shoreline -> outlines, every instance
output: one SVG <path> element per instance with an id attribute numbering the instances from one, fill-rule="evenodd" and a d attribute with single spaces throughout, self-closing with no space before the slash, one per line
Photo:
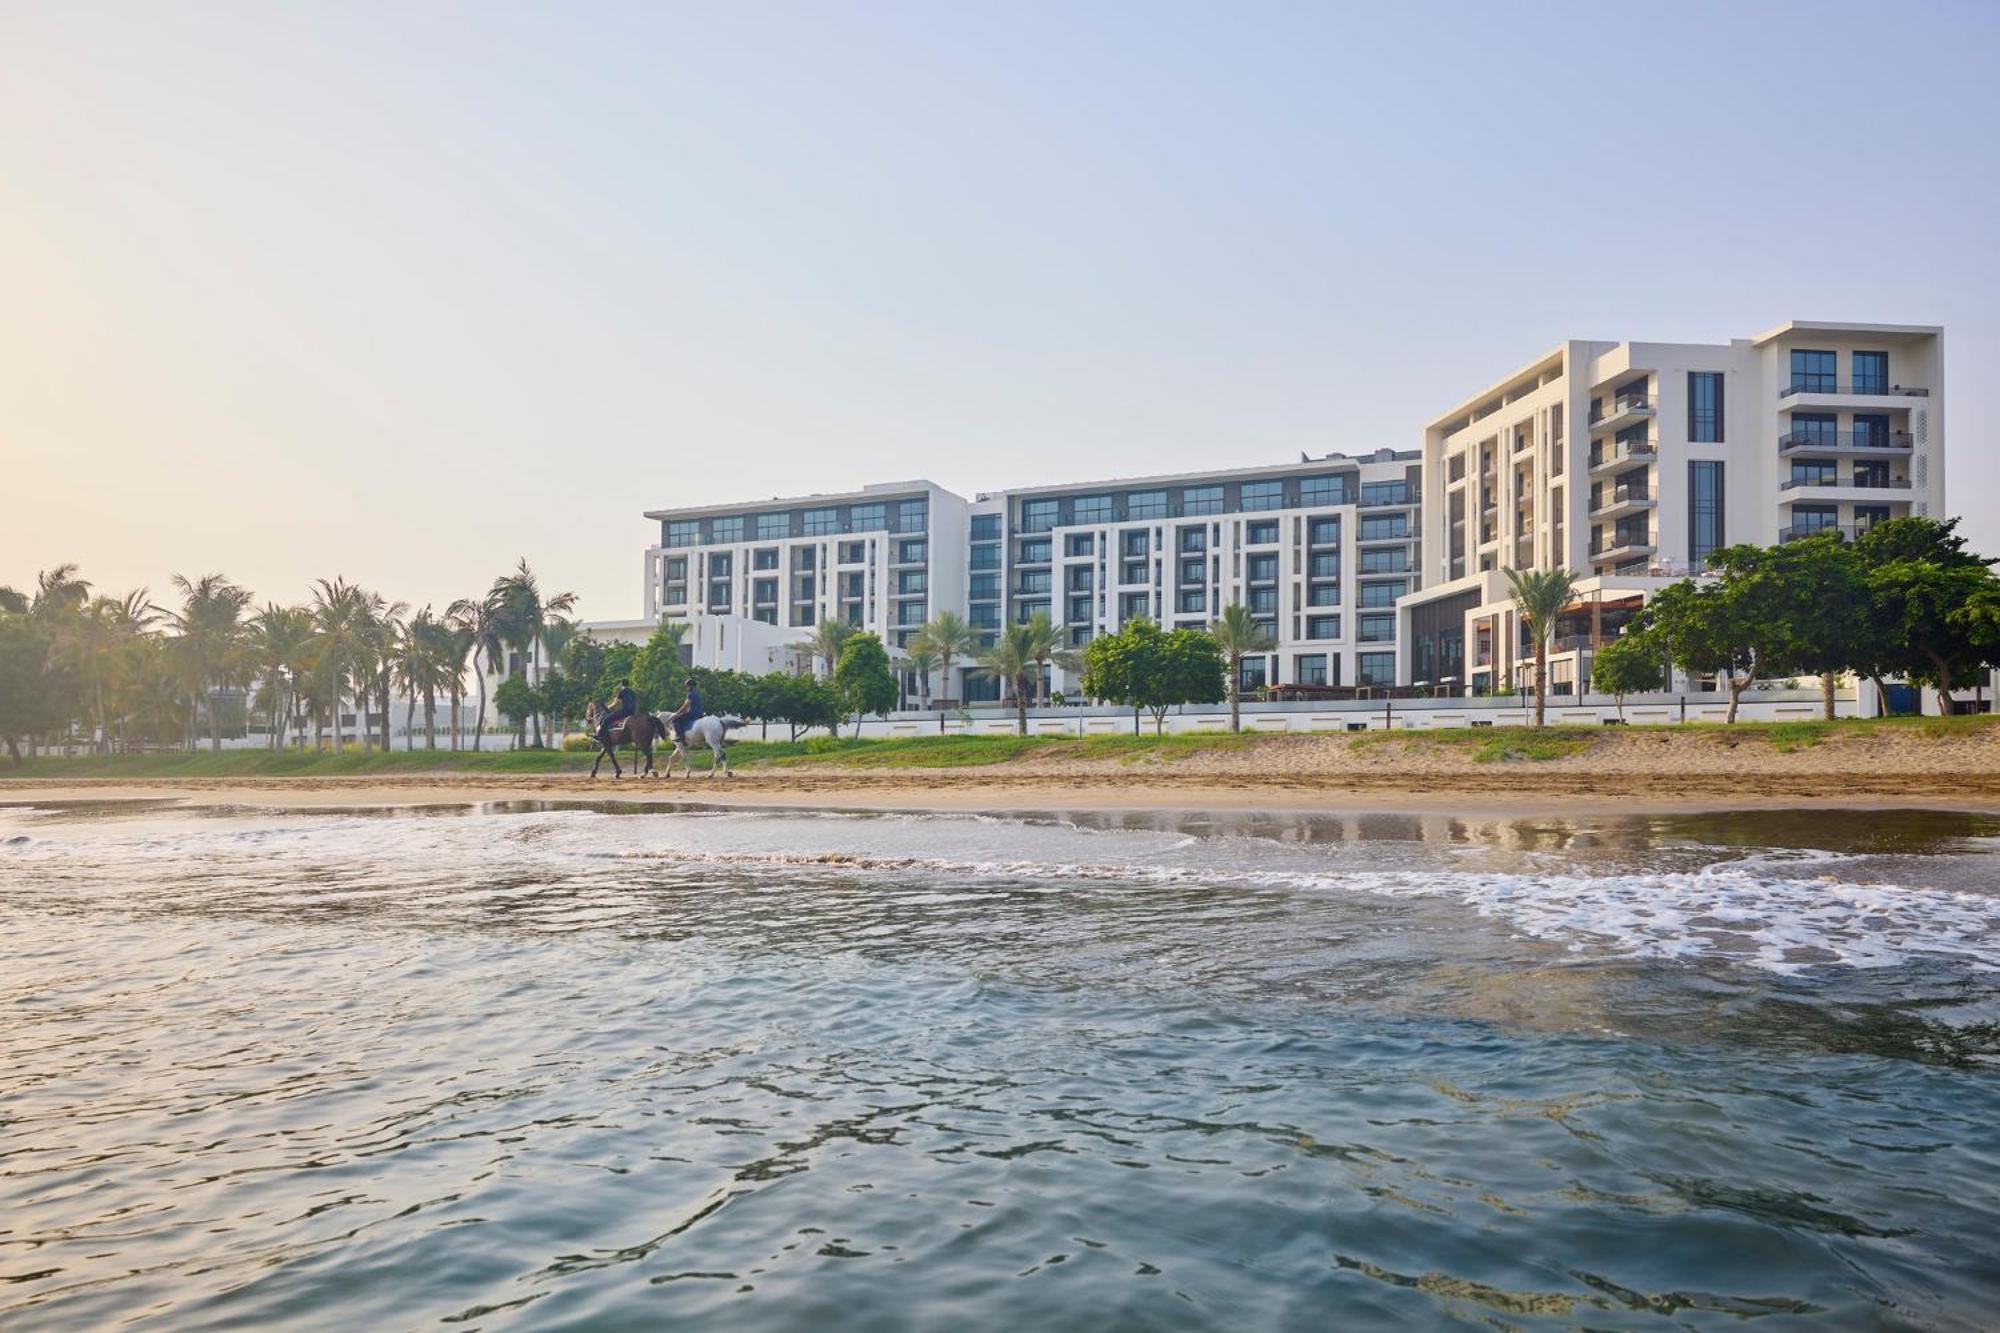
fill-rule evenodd
<path id="1" fill-rule="evenodd" d="M 767 808 L 793 807 L 922 812 L 1083 810 L 1384 813 L 1407 812 L 1529 816 L 1697 813 L 1703 811 L 1890 808 L 2000 813 L 2000 782 L 1985 775 L 1884 775 L 1875 783 L 1856 783 L 1845 773 L 1810 782 L 1775 780 L 1768 774 L 1745 775 L 1742 790 L 1707 788 L 1696 794 L 1662 792 L 1659 774 L 1460 773 L 1445 781 L 1328 779 L 1148 773 L 1125 779 L 905 771 L 892 773 L 768 773 L 721 779 L 591 779 L 574 775 L 430 775 L 407 777 L 0 779 L 0 807 L 123 804 L 193 810 L 314 811 L 475 805 L 519 801 Z"/>

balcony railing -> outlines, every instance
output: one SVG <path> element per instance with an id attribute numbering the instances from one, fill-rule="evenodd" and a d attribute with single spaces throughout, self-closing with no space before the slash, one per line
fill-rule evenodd
<path id="1" fill-rule="evenodd" d="M 1826 487 L 1872 489 L 1907 489 L 1912 484 L 1907 477 L 1880 477 L 1857 476 L 1848 478 L 1831 477 L 1822 479 L 1793 477 L 1781 481 L 1780 490 L 1788 490 L 1807 487 Z"/>
<path id="2" fill-rule="evenodd" d="M 1650 441 L 1634 441 L 1623 442 L 1610 449 L 1593 448 L 1589 456 L 1589 466 L 1593 469 L 1628 461 L 1653 461 L 1657 455 L 1657 446 Z"/>
<path id="3" fill-rule="evenodd" d="M 1591 512 L 1596 513 L 1633 503 L 1650 503 L 1653 498 L 1647 485 L 1628 484 L 1615 487 L 1611 492 L 1601 495 Z"/>
<path id="4" fill-rule="evenodd" d="M 1794 379 L 1789 385 L 1780 388 L 1779 397 L 1783 398 L 1805 393 L 1900 397 L 1929 397 L 1929 388 L 1908 387 L 1871 380 L 1856 381 L 1844 384 L 1825 378 Z"/>
<path id="5" fill-rule="evenodd" d="M 1649 553 L 1656 548 L 1649 535 L 1634 535 L 1628 536 L 1614 536 L 1610 541 L 1593 541 L 1589 547 L 1589 555 L 1594 560 L 1622 553 L 1630 554 Z"/>
<path id="6" fill-rule="evenodd" d="M 1595 425 L 1601 422 L 1629 412 L 1641 412 L 1653 410 L 1654 406 L 1648 396 L 1641 394 L 1629 394 L 1620 396 L 1614 399 L 1607 410 L 1591 417 L 1590 424 Z"/>
<path id="7" fill-rule="evenodd" d="M 1802 449 L 1862 449 L 1909 450 L 1913 448 L 1913 437 L 1909 432 L 1849 431 L 1793 431 L 1781 436 L 1778 441 L 1779 452 Z"/>

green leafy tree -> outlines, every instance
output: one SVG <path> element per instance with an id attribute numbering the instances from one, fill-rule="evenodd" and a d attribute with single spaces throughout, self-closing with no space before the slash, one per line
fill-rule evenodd
<path id="1" fill-rule="evenodd" d="M 18 765 L 23 759 L 18 741 L 52 727 L 62 711 L 55 688 L 51 660 L 55 644 L 51 630 L 32 615 L 16 612 L 0 612 L 0 737 L 4 739 L 10 758 Z"/>
<path id="2" fill-rule="evenodd" d="M 513 572 L 496 580 L 487 597 L 493 606 L 501 639 L 521 653 L 525 668 L 532 681 L 540 679 L 544 645 L 552 626 L 575 608 L 575 593 L 545 593 L 524 557 Z M 540 712 L 531 716 L 534 748 L 543 747 Z"/>
<path id="3" fill-rule="evenodd" d="M 541 704 L 537 688 L 529 683 L 524 674 L 509 675 L 494 691 L 494 703 L 501 715 L 513 724 L 517 749 L 524 738 L 527 719 L 536 714 Z"/>
<path id="4" fill-rule="evenodd" d="M 1623 704 L 1626 694 L 1659 690 L 1662 686 L 1664 677 L 1659 649 L 1642 634 L 1627 633 L 1600 645 L 1594 654 L 1591 675 L 1592 687 L 1599 692 L 1613 695 L 1620 720 L 1624 720 Z"/>
<path id="5" fill-rule="evenodd" d="M 191 580 L 176 573 L 172 582 L 183 593 L 183 609 L 171 616 L 172 623 L 185 642 L 196 690 L 206 699 L 212 750 L 220 750 L 219 710 L 215 705 L 214 693 L 243 683 L 244 671 L 242 653 L 242 614 L 251 601 L 251 594 L 216 573 Z"/>
<path id="6" fill-rule="evenodd" d="M 1871 629 L 1871 606 L 1863 562 L 1856 548 L 1831 530 L 1762 550 L 1755 563 L 1759 576 L 1767 580 L 1770 613 L 1781 620 L 1786 648 L 1784 670 L 1817 675 L 1821 681 L 1823 717 L 1828 721 L 1835 717 L 1835 686 L 1839 673 L 1859 669 Z M 1728 577 L 1734 567 L 1725 561 L 1720 567 Z"/>
<path id="7" fill-rule="evenodd" d="M 1192 629 L 1165 631 L 1148 618 L 1137 618 L 1118 632 L 1096 636 L 1084 649 L 1083 691 L 1091 697 L 1133 707 L 1135 732 L 1141 709 L 1151 711 L 1157 734 L 1163 734 L 1165 714 L 1178 704 L 1220 702 L 1225 696 L 1227 667 L 1222 647 L 1209 632 Z"/>
<path id="8" fill-rule="evenodd" d="M 623 642 L 604 645 L 601 665 L 595 679 L 595 694 L 602 699 L 612 698 L 620 680 L 633 678 L 635 664 L 641 645 Z M 650 710 L 655 706 L 642 696 L 640 700 L 640 707 Z M 635 693 L 639 693 L 635 684 Z"/>
<path id="9" fill-rule="evenodd" d="M 1240 731 L 1239 707 L 1242 663 L 1247 656 L 1269 653 L 1275 646 L 1275 640 L 1257 622 L 1248 608 L 1238 602 L 1224 608 L 1221 618 L 1209 626 L 1209 633 L 1215 638 L 1223 653 L 1226 662 L 1230 728 L 1232 732 Z"/>
<path id="10" fill-rule="evenodd" d="M 831 685 L 813 676 L 774 672 L 759 678 L 752 706 L 745 710 L 745 716 L 787 724 L 792 740 L 813 727 L 826 727 L 832 734 L 842 718 L 840 703 Z"/>
<path id="11" fill-rule="evenodd" d="M 927 707 L 930 703 L 932 674 L 939 668 L 939 655 L 929 644 L 920 631 L 911 638 L 899 667 L 912 673 L 916 678 L 921 705 Z"/>
<path id="12" fill-rule="evenodd" d="M 1510 567 L 1502 570 L 1508 580 L 1521 625 L 1528 635 L 1534 652 L 1535 727 L 1545 726 L 1548 651 L 1559 614 L 1571 601 L 1574 592 L 1575 574 L 1566 568 L 1524 571 Z"/>
<path id="13" fill-rule="evenodd" d="M 1714 577 L 1679 582 L 1657 592 L 1635 625 L 1679 668 L 1692 675 L 1713 675 L 1729 689 L 1728 723 L 1736 721 L 1743 693 L 1762 676 L 1789 669 L 1800 652 L 1794 640 L 1792 595 L 1785 585 L 1786 566 L 1768 548 L 1740 544 L 1711 554 Z"/>
<path id="14" fill-rule="evenodd" d="M 629 675 L 642 706 L 651 712 L 676 707 L 683 696 L 689 669 L 684 663 L 684 643 L 688 628 L 684 623 L 664 621 L 634 654 Z"/>
<path id="15" fill-rule="evenodd" d="M 490 595 L 484 598 L 458 599 L 448 608 L 447 615 L 467 641 L 478 700 L 473 746 L 477 750 L 482 743 L 487 701 L 485 678 L 489 671 L 497 674 L 504 650 L 501 628 L 502 613 L 498 600 Z"/>
<path id="16" fill-rule="evenodd" d="M 847 637 L 842 646 L 833 673 L 832 683 L 844 711 L 855 717 L 857 737 L 861 720 L 865 714 L 884 714 L 894 708 L 900 695 L 900 689 L 886 650 L 879 636 L 869 632 L 857 632 Z"/>
<path id="17" fill-rule="evenodd" d="M 1975 673 L 1983 665 L 1977 607 L 1983 603 L 1994 583 L 1989 568 L 1996 562 L 1969 551 L 1965 539 L 1956 534 L 1957 521 L 1904 516 L 1872 525 L 1854 544 L 1869 602 L 1863 632 L 1856 640 L 1857 669 L 1871 676 L 1880 692 L 1882 676 L 1893 674 L 1938 688 L 1941 712 L 1949 713 L 1951 682 Z"/>
<path id="18" fill-rule="evenodd" d="M 267 603 L 247 624 L 246 648 L 258 679 L 257 705 L 265 710 L 272 749 L 281 749 L 286 729 L 305 687 L 314 629 L 312 614 L 306 609 Z"/>

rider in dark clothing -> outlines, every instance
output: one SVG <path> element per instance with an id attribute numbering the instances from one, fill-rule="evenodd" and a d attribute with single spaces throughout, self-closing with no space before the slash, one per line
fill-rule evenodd
<path id="1" fill-rule="evenodd" d="M 696 681 L 691 676 L 688 681 L 686 697 L 683 703 L 669 718 L 674 727 L 677 741 L 683 737 L 688 726 L 703 716 L 702 702 Z"/>
<path id="2" fill-rule="evenodd" d="M 612 708 L 600 720 L 599 739 L 608 746 L 611 731 L 616 724 L 633 716 L 637 710 L 636 696 L 627 679 L 620 679 Z"/>

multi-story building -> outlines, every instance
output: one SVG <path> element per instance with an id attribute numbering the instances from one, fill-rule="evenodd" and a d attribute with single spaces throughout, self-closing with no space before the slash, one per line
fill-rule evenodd
<path id="1" fill-rule="evenodd" d="M 965 602 L 972 624 L 990 636 L 1006 618 L 1020 622 L 1045 611 L 1075 648 L 1142 615 L 1168 627 L 1207 626 L 1233 601 L 1247 606 L 1275 643 L 1273 651 L 1244 661 L 1243 684 L 1393 684 L 1396 659 L 1396 603 L 1420 582 L 1419 454 L 1384 449 L 1361 459 L 1335 454 L 1294 464 L 1016 489 L 980 496 L 971 509 Z M 961 684 L 971 699 L 992 698 L 999 682 L 976 675 Z M 1076 672 L 1058 671 L 1057 688 L 1074 685 Z"/>
<path id="2" fill-rule="evenodd" d="M 1581 575 L 1577 601 L 1559 629 L 1550 675 L 1559 694 L 1587 681 L 1590 651 L 1663 583 L 1700 570 L 1713 550 L 1735 543 L 1773 544 L 1831 527 L 1852 534 L 1891 516 L 1943 514 L 1942 330 L 1931 326 L 1794 322 L 1726 345 L 1568 341 L 1426 425 L 1422 459 L 1424 588 L 1401 601 L 1399 681 L 1447 687 L 1491 688 L 1524 682 L 1527 655 L 1502 570 L 1567 567 Z"/>
<path id="3" fill-rule="evenodd" d="M 645 552 L 644 626 L 663 618 L 688 622 L 694 630 L 692 657 L 702 665 L 761 671 L 785 666 L 784 655 L 823 619 L 838 619 L 877 634 L 891 647 L 905 645 L 912 633 L 944 605 L 959 609 L 965 574 L 967 501 L 925 480 L 864 486 L 859 491 L 650 512 L 645 516 L 660 523 L 660 542 Z"/>

